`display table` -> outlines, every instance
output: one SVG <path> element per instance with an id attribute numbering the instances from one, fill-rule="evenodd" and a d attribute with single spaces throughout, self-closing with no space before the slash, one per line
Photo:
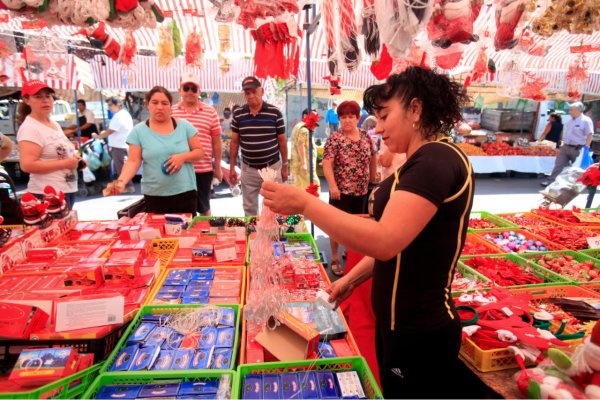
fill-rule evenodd
<path id="1" fill-rule="evenodd" d="M 554 156 L 547 157 L 533 156 L 469 156 L 473 169 L 475 173 L 500 173 L 508 171 L 512 171 L 524 173 L 550 174 L 553 168 L 555 160 Z"/>
<path id="2" fill-rule="evenodd" d="M 517 368 L 491 372 L 481 372 L 474 368 L 470 363 L 460 356 L 460 358 L 468 369 L 491 391 L 506 399 L 517 399 L 523 397 L 518 390 L 514 381 L 514 375 L 519 371 Z M 490 393 L 486 394 L 491 397 L 495 397 Z"/>

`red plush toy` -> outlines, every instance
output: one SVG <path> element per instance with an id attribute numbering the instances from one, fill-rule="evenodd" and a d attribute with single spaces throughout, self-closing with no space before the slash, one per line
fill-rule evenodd
<path id="1" fill-rule="evenodd" d="M 497 6 L 496 17 L 496 26 L 497 30 L 494 39 L 495 50 L 498 51 L 506 49 L 511 49 L 516 46 L 519 40 L 515 38 L 515 30 L 525 10 L 524 0 L 502 0 Z"/>
<path id="2" fill-rule="evenodd" d="M 581 177 L 577 181 L 587 186 L 591 186 L 596 187 L 600 184 L 600 173 L 599 164 L 597 163 L 589 166 Z"/>
<path id="3" fill-rule="evenodd" d="M 339 75 L 337 76 L 326 76 L 322 79 L 329 81 L 329 87 L 330 95 L 337 95 L 341 94 L 341 86 L 339 85 L 341 77 Z"/>
<path id="4" fill-rule="evenodd" d="M 48 202 L 42 202 L 31 193 L 27 192 L 21 198 L 20 205 L 23 215 L 24 223 L 28 225 L 42 225 L 46 221 L 48 216 L 47 214 Z"/>
<path id="5" fill-rule="evenodd" d="M 427 27 L 428 37 L 433 46 L 447 48 L 456 43 L 468 44 L 479 39 L 477 35 L 473 34 L 473 25 L 479 14 L 482 4 L 482 0 L 435 0 L 433 13 Z"/>
<path id="6" fill-rule="evenodd" d="M 119 43 L 112 37 L 106 33 L 106 26 L 104 22 L 100 22 L 93 27 L 87 28 L 82 28 L 73 35 L 79 34 L 84 35 L 90 40 L 96 40 L 102 43 L 102 48 L 105 52 L 112 60 L 117 61 L 121 53 L 121 47 Z"/>

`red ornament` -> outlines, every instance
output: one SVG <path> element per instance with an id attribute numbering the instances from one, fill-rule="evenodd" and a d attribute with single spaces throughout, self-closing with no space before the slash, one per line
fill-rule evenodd
<path id="1" fill-rule="evenodd" d="M 576 182 L 580 182 L 587 186 L 591 186 L 596 187 L 600 184 L 600 173 L 599 164 L 596 163 L 587 168 L 583 175 Z"/>
<path id="2" fill-rule="evenodd" d="M 302 121 L 305 125 L 310 131 L 314 131 L 317 125 L 319 118 L 319 116 L 317 112 L 313 111 L 306 115 L 305 115 Z"/>
<path id="3" fill-rule="evenodd" d="M 307 192 L 312 195 L 316 197 L 319 197 L 319 186 L 313 183 L 311 183 L 306 189 Z"/>

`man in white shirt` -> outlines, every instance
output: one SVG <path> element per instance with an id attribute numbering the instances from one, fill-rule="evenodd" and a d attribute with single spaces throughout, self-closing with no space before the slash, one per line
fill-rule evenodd
<path id="1" fill-rule="evenodd" d="M 99 135 L 94 133 L 93 138 L 108 138 L 108 142 L 113 162 L 114 172 L 117 177 L 120 175 L 127 156 L 128 148 L 126 141 L 128 135 L 133 128 L 133 121 L 131 115 L 123 107 L 123 103 L 121 98 L 114 96 L 107 100 L 108 107 L 113 116 L 109 124 L 109 128 L 103 131 Z M 134 193 L 135 189 L 131 180 L 123 193 Z"/>
<path id="2" fill-rule="evenodd" d="M 563 143 L 556 158 L 554 167 L 549 179 L 541 183 L 542 186 L 546 186 L 553 182 L 565 167 L 574 162 L 580 154 L 581 149 L 585 146 L 590 146 L 593 135 L 593 123 L 590 117 L 583 114 L 585 106 L 580 102 L 576 102 L 570 105 L 569 111 L 571 119 L 564 127 Z"/>

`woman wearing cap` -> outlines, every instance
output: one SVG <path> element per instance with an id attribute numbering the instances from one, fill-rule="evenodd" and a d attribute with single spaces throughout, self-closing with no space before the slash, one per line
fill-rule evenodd
<path id="1" fill-rule="evenodd" d="M 65 199 L 69 207 L 72 208 L 77 190 L 77 170 L 80 159 L 73 145 L 65 135 L 60 125 L 50 119 L 54 103 L 54 90 L 41 81 L 37 80 L 32 80 L 25 83 L 22 90 L 22 102 L 19 106 L 17 121 L 20 125 L 17 135 L 19 150 L 19 160 L 21 169 L 30 174 L 27 191 L 41 197 L 44 193 L 44 186 L 49 185 L 65 194 Z"/>
<path id="2" fill-rule="evenodd" d="M 368 134 L 357 126 L 360 116 L 360 105 L 354 101 L 344 101 L 337 108 L 338 117 L 341 125 L 340 129 L 334 132 L 328 137 L 324 147 L 323 160 L 323 170 L 329 186 L 329 203 L 339 209 L 351 214 L 361 214 L 365 213 L 366 197 L 368 190 L 369 182 L 374 182 L 376 178 L 376 152 L 373 142 Z M 332 253 L 331 268 L 335 275 L 342 275 L 342 271 L 339 258 L 337 241 L 330 237 L 330 244 Z"/>
<path id="3" fill-rule="evenodd" d="M 165 87 L 155 86 L 146 94 L 145 99 L 150 115 L 149 120 L 136 125 L 126 139 L 129 146 L 129 154 L 121 173 L 117 180 L 110 184 L 107 193 L 118 194 L 123 192 L 127 184 L 142 166 L 142 188 L 147 212 L 163 214 L 168 213 L 190 213 L 195 215 L 197 207 L 196 181 L 192 162 L 202 159 L 204 153 L 195 128 L 184 119 L 177 120 L 171 116 L 172 96 Z"/>
<path id="4" fill-rule="evenodd" d="M 401 74 L 390 76 L 385 83 L 369 87 L 364 94 L 365 109 L 377 116 L 376 131 L 392 152 L 407 154 L 407 162 L 374 190 L 370 199 L 370 209 L 373 219 L 369 220 L 344 213 L 293 187 L 274 183 L 264 183 L 262 191 L 267 206 L 283 214 L 303 214 L 336 241 L 366 255 L 347 275 L 333 283 L 329 288 L 330 300 L 340 302 L 349 297 L 355 287 L 372 277 L 372 305 L 375 316 L 376 350 L 384 398 L 447 398 L 464 397 L 467 387 L 460 382 L 462 365 L 458 357 L 461 341 L 461 325 L 450 292 L 454 271 L 465 240 L 473 197 L 474 186 L 471 164 L 462 151 L 446 139 L 455 124 L 462 119 L 461 107 L 469 100 L 463 87 L 444 75 L 418 67 L 410 67 Z"/>

